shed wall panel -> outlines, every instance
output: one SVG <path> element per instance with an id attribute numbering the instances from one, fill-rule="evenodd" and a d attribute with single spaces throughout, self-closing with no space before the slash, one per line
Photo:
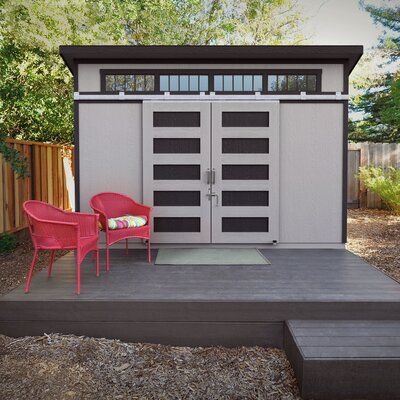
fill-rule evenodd
<path id="1" fill-rule="evenodd" d="M 142 104 L 119 104 L 108 103 L 100 104 L 85 104 L 79 104 L 79 140 L 80 162 L 80 198 L 81 210 L 85 212 L 89 211 L 89 200 L 94 194 L 104 191 L 114 191 L 130 195 L 138 201 L 142 201 Z"/>
<path id="2" fill-rule="evenodd" d="M 342 182 L 343 104 L 315 104 L 283 103 L 280 110 L 280 208 L 280 243 L 340 243 L 342 232 Z"/>
<path id="3" fill-rule="evenodd" d="M 329 92 L 343 91 L 343 64 L 106 64 L 78 64 L 78 71 L 79 83 L 78 88 L 80 92 L 96 92 L 100 91 L 100 69 L 180 69 L 184 70 L 197 69 L 261 69 L 259 70 L 268 69 L 322 69 L 322 91 Z"/>

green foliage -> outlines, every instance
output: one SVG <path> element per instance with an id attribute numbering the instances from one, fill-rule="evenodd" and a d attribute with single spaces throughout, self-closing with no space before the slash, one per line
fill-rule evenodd
<path id="1" fill-rule="evenodd" d="M 17 244 L 17 240 L 14 234 L 4 233 L 0 235 L 0 254 L 5 253 L 9 253 L 13 251 L 16 248 Z"/>
<path id="2" fill-rule="evenodd" d="M 69 144 L 73 142 L 73 79 L 58 53 L 59 45 L 103 44 L 172 45 L 249 44 L 288 44 L 301 42 L 303 38 L 299 33 L 302 18 L 296 0 L 138 0 L 132 1 L 110 0 L 67 0 L 59 1 L 37 0 L 33 1 L 19 0 L 0 0 L 0 151 L 20 176 L 27 176 L 27 166 L 22 156 L 4 142 L 6 136 L 19 139 Z"/>
<path id="3" fill-rule="evenodd" d="M 17 174 L 18 178 L 24 178 L 29 175 L 28 166 L 26 158 L 15 149 L 9 145 L 5 142 L 6 134 L 0 131 L 0 154 L 2 154 L 5 161 L 10 163 L 11 167 Z"/>
<path id="4" fill-rule="evenodd" d="M 376 23 L 382 25 L 388 32 L 381 37 L 379 45 L 375 51 L 378 57 L 382 60 L 380 64 L 380 72 L 374 73 L 367 71 L 367 75 L 362 77 L 359 81 L 353 82 L 353 86 L 361 92 L 351 99 L 350 107 L 351 111 L 362 113 L 362 119 L 357 121 L 350 121 L 349 138 L 354 141 L 391 142 L 400 142 L 400 75 L 398 68 L 400 53 L 400 5 L 386 0 L 387 7 L 377 6 L 371 2 L 360 1 L 361 6 L 368 12 Z"/>
<path id="5" fill-rule="evenodd" d="M 400 142 L 400 74 L 396 75 L 392 74 L 386 74 L 372 79 L 366 78 L 362 85 L 369 87 L 360 94 L 353 97 L 350 105 L 350 109 L 355 112 L 360 112 L 364 113 L 361 121 L 356 122 L 352 121 L 349 126 L 349 139 L 355 141 L 386 142 Z"/>
<path id="6" fill-rule="evenodd" d="M 398 214 L 400 214 L 400 169 L 392 167 L 385 169 L 378 167 L 368 166 L 370 167 L 361 167 L 360 170 L 359 177 L 366 187 L 378 195 L 379 195 L 383 202 L 393 211 Z"/>

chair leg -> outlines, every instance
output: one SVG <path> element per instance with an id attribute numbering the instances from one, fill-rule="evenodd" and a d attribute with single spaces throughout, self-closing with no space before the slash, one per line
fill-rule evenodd
<path id="1" fill-rule="evenodd" d="M 151 263 L 151 253 L 150 238 L 148 241 L 148 262 Z"/>
<path id="2" fill-rule="evenodd" d="M 80 263 L 80 255 L 78 251 L 76 253 L 76 294 L 79 295 L 80 293 L 81 284 Z"/>
<path id="3" fill-rule="evenodd" d="M 98 278 L 100 273 L 99 260 L 99 250 L 98 248 L 95 252 L 96 260 L 96 275 Z"/>
<path id="4" fill-rule="evenodd" d="M 110 245 L 106 244 L 106 271 L 108 272 L 110 270 L 109 259 L 109 246 Z"/>
<path id="5" fill-rule="evenodd" d="M 28 276 L 25 288 L 25 293 L 28 293 L 30 288 L 30 285 L 34 269 L 38 254 L 38 250 L 36 249 L 35 248 L 34 253 L 33 259 L 32 261 L 28 275 Z"/>
<path id="6" fill-rule="evenodd" d="M 128 255 L 128 239 L 125 240 L 126 244 L 125 249 L 126 255 Z"/>
<path id="7" fill-rule="evenodd" d="M 51 277 L 53 262 L 54 260 L 55 250 L 51 250 L 50 259 L 50 261 L 48 269 L 48 277 Z"/>

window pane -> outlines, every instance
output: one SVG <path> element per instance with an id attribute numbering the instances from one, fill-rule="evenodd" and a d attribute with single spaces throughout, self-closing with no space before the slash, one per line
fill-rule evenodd
<path id="1" fill-rule="evenodd" d="M 125 76 L 123 75 L 116 75 L 116 86 L 115 90 L 118 91 L 125 91 Z"/>
<path id="2" fill-rule="evenodd" d="M 198 76 L 196 75 L 191 75 L 189 79 L 190 83 L 190 91 L 197 91 L 199 90 L 198 81 Z"/>
<path id="3" fill-rule="evenodd" d="M 130 92 L 135 91 L 135 76 L 133 75 L 126 75 L 125 80 L 126 78 L 125 88 L 127 92 Z"/>
<path id="4" fill-rule="evenodd" d="M 136 75 L 136 91 L 144 91 L 145 89 L 145 82 L 144 75 Z"/>
<path id="5" fill-rule="evenodd" d="M 256 91 L 262 91 L 262 76 L 260 75 L 255 75 L 254 78 L 254 85 L 253 90 Z"/>
<path id="6" fill-rule="evenodd" d="M 145 90 L 148 91 L 154 91 L 154 75 L 146 75 L 145 78 Z"/>
<path id="7" fill-rule="evenodd" d="M 200 91 L 208 91 L 208 76 L 206 75 L 201 75 L 200 78 Z"/>
<path id="8" fill-rule="evenodd" d="M 317 89 L 316 88 L 316 75 L 309 75 L 307 78 L 307 91 L 314 91 L 314 93 Z"/>
<path id="9" fill-rule="evenodd" d="M 106 91 L 115 91 L 115 76 L 113 75 L 106 75 Z"/>
<path id="10" fill-rule="evenodd" d="M 224 91 L 232 91 L 233 87 L 232 82 L 232 75 L 224 75 Z"/>
<path id="11" fill-rule="evenodd" d="M 244 75 L 244 91 L 253 91 L 253 86 L 252 77 L 253 79 L 252 75 Z"/>
<path id="12" fill-rule="evenodd" d="M 277 76 L 275 75 L 269 75 L 268 78 L 268 91 L 277 91 Z"/>
<path id="13" fill-rule="evenodd" d="M 182 91 L 188 91 L 189 89 L 189 79 L 188 75 L 182 75 L 178 78 L 180 79 L 180 83 L 179 90 Z"/>
<path id="14" fill-rule="evenodd" d="M 214 76 L 214 91 L 223 91 L 222 77 L 221 75 L 218 75 Z"/>
<path id="15" fill-rule="evenodd" d="M 302 75 L 298 75 L 298 90 L 301 91 L 306 91 L 307 89 L 306 80 L 306 76 Z"/>
<path id="16" fill-rule="evenodd" d="M 179 89 L 178 81 L 179 77 L 176 75 L 170 75 L 170 91 L 178 91 Z"/>
<path id="17" fill-rule="evenodd" d="M 284 75 L 279 75 L 278 78 L 278 91 L 286 91 L 287 81 L 287 77 Z"/>
<path id="18" fill-rule="evenodd" d="M 169 91 L 169 83 L 168 76 L 166 75 L 160 75 L 160 91 Z"/>
<path id="19" fill-rule="evenodd" d="M 233 79 L 234 79 L 234 91 L 243 91 L 243 76 L 241 75 L 235 75 Z"/>
<path id="20" fill-rule="evenodd" d="M 297 76 L 295 75 L 289 75 L 288 78 L 288 91 L 297 91 Z"/>

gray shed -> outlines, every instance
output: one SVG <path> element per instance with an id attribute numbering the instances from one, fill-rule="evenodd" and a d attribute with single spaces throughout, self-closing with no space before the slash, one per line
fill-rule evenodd
<path id="1" fill-rule="evenodd" d="M 154 207 L 152 242 L 156 244 L 193 245 L 275 245 L 282 248 L 343 248 L 346 238 L 347 117 L 348 113 L 348 76 L 362 55 L 362 46 L 60 46 L 60 54 L 74 76 L 76 175 L 76 210 L 89 211 L 89 199 L 98 192 L 113 191 L 128 194 L 138 201 Z"/>

